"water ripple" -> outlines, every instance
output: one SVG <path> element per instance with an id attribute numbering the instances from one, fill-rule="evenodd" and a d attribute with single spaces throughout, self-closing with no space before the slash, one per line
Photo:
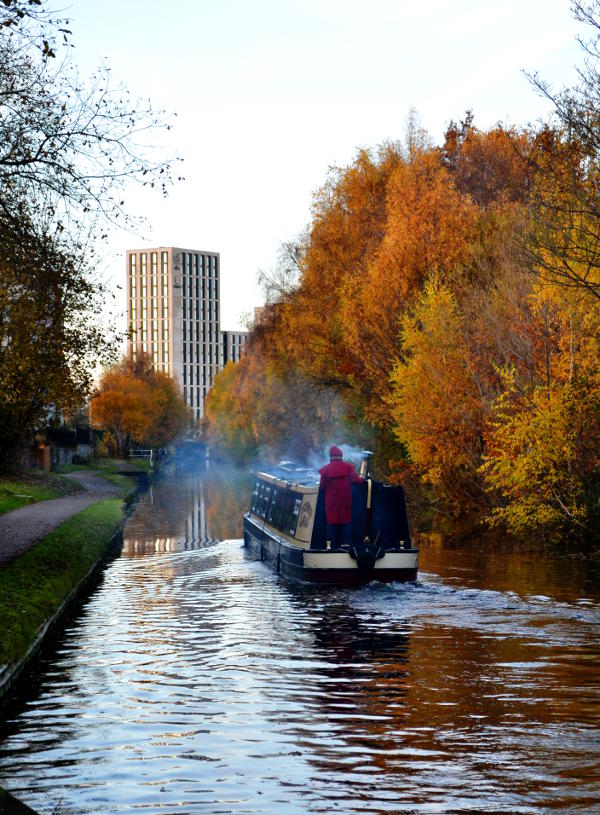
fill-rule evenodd
<path id="1" fill-rule="evenodd" d="M 370 585 L 357 590 L 319 590 L 287 585 L 263 565 L 248 560 L 236 539 L 189 551 L 120 558 L 108 568 L 102 584 L 40 671 L 38 691 L 8 719 L 0 746 L 0 781 L 41 813 L 162 813 L 358 813 L 491 813 L 592 812 L 600 800 L 598 714 L 600 699 L 599 605 L 589 597 L 574 603 L 460 585 L 423 572 L 417 585 Z"/>

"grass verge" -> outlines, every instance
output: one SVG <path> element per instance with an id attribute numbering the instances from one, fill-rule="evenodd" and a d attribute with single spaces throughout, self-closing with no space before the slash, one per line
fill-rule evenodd
<path id="1" fill-rule="evenodd" d="M 124 470 L 131 471 L 151 472 L 153 469 L 147 459 L 139 459 L 135 458 L 126 460 L 122 459 L 96 458 L 92 458 L 88 464 L 64 464 L 56 468 L 56 472 L 60 473 L 67 474 L 84 470 L 94 470 L 103 475 L 107 473 L 118 473 Z"/>
<path id="2" fill-rule="evenodd" d="M 51 499 L 59 497 L 61 493 L 56 489 L 34 485 L 23 481 L 2 479 L 0 482 L 0 515 L 29 504 Z"/>
<path id="3" fill-rule="evenodd" d="M 153 471 L 154 467 L 150 463 L 150 461 L 146 458 L 138 458 L 135 457 L 127 459 L 127 464 L 129 467 L 141 470 L 141 471 L 149 473 Z"/>
<path id="4" fill-rule="evenodd" d="M 83 488 L 77 483 L 56 473 L 42 472 L 26 472 L 13 477 L 7 477 L 0 479 L 0 515 L 5 513 L 36 502 L 53 499 L 69 494 L 80 492 Z"/>
<path id="5" fill-rule="evenodd" d="M 60 607 L 70 593 L 106 553 L 108 544 L 120 525 L 123 517 L 123 502 L 119 497 L 96 503 L 71 518 L 34 547 L 0 571 L 0 666 L 15 664 L 24 656 L 42 626 Z"/>
<path id="6" fill-rule="evenodd" d="M 132 486 L 132 478 L 128 476 L 117 473 L 105 472 L 101 474 L 103 479 L 117 487 L 124 493 L 131 492 Z"/>

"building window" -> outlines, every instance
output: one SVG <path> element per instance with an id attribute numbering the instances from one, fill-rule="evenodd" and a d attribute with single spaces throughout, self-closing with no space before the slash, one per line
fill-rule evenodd
<path id="1" fill-rule="evenodd" d="M 131 254 L 129 260 L 130 298 L 130 322 L 129 327 L 131 338 L 132 359 L 135 361 L 136 357 L 137 335 L 137 321 L 138 317 L 137 306 L 137 270 L 136 263 L 137 259 L 135 254 Z"/>
<path id="2" fill-rule="evenodd" d="M 147 290 L 147 253 L 140 253 L 140 276 L 141 298 L 141 339 L 142 349 L 144 353 L 148 354 L 148 338 L 147 309 L 148 305 Z"/>
<path id="3" fill-rule="evenodd" d="M 151 329 L 153 368 L 158 371 L 159 352 L 158 337 L 158 260 L 156 251 L 150 254 L 151 260 Z"/>

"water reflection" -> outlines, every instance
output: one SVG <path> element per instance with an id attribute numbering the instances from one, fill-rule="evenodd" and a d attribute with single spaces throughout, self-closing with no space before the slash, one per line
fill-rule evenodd
<path id="1" fill-rule="evenodd" d="M 291 589 L 300 607 L 305 610 L 312 638 L 313 658 L 319 666 L 302 692 L 294 691 L 302 703 L 303 716 L 294 716 L 282 731 L 292 737 L 317 777 L 329 778 L 331 787 L 325 798 L 332 801 L 347 799 L 349 794 L 356 795 L 364 782 L 369 787 L 375 774 L 387 773 L 389 756 L 396 753 L 395 723 L 402 714 L 408 692 L 410 653 L 410 632 L 401 619 L 393 628 L 378 615 L 357 613 L 348 595 L 337 591 L 326 592 L 309 589 Z M 378 781 L 378 802 L 385 786 L 383 778 Z M 365 801 L 372 797 L 362 792 Z"/>
<path id="2" fill-rule="evenodd" d="M 262 563 L 249 560 L 239 543 L 240 523 L 250 489 L 249 479 L 238 489 L 235 474 L 220 474 L 219 479 L 173 471 L 139 502 L 127 525 L 125 555 L 110 565 L 101 587 L 40 669 L 24 704 L 16 705 L 0 731 L 0 782 L 41 813 L 115 815 L 135 809 L 145 815 L 212 813 L 430 813 L 591 813 L 600 810 L 600 642 L 600 606 L 584 580 L 552 582 L 552 569 L 534 570 L 526 553 L 497 552 L 488 562 L 434 544 L 423 550 L 419 585 L 372 585 L 351 590 L 314 588 L 285 583 Z M 166 539 L 182 551 L 157 552 Z M 519 590 L 510 589 L 509 574 Z"/>
<path id="3" fill-rule="evenodd" d="M 211 472 L 208 478 L 206 470 L 200 472 L 194 467 L 183 462 L 170 466 L 158 482 L 141 495 L 126 523 L 124 530 L 124 554 L 128 556 L 145 555 L 155 553 L 178 552 L 202 548 L 221 539 L 241 537 L 241 527 L 242 517 L 247 508 L 252 476 L 248 473 L 230 468 L 218 468 Z"/>
<path id="4" fill-rule="evenodd" d="M 596 564 L 569 550 L 567 546 L 549 553 L 540 546 L 519 544 L 513 540 L 508 543 L 498 534 L 485 536 L 479 540 L 471 540 L 468 546 L 448 541 L 443 535 L 432 533 L 414 535 L 416 545 L 422 548 L 421 566 L 426 570 L 442 576 L 445 580 L 480 588 L 492 588 L 522 596 L 552 597 L 559 600 L 596 603 L 600 601 L 600 564 Z"/>

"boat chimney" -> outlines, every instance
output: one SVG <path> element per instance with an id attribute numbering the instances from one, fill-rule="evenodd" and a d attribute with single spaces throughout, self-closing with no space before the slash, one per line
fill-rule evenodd
<path id="1" fill-rule="evenodd" d="M 371 451 L 366 450 L 362 452 L 363 457 L 360 466 L 359 475 L 364 478 L 368 478 L 369 472 L 370 460 L 373 454 Z"/>

